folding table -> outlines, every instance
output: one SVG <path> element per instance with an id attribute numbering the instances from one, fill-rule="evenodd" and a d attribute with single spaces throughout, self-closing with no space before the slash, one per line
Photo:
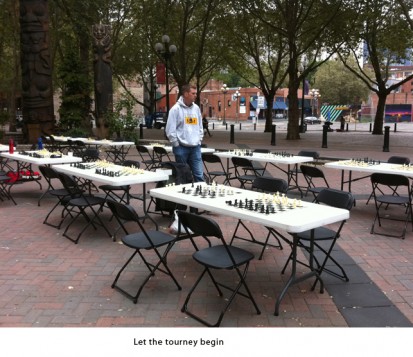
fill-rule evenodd
<path id="1" fill-rule="evenodd" d="M 276 213 L 262 213 L 258 211 L 250 210 L 226 203 L 227 201 L 237 202 L 241 201 L 263 199 L 264 194 L 259 192 L 219 185 L 215 188 L 216 192 L 216 196 L 196 194 L 197 188 L 210 191 L 215 189 L 204 183 L 190 184 L 170 186 L 150 190 L 150 196 L 162 199 L 220 214 L 230 216 L 238 219 L 250 221 L 290 233 L 293 237 L 292 245 L 292 268 L 291 275 L 278 297 L 276 301 L 274 314 L 278 315 L 281 301 L 290 286 L 304 280 L 314 276 L 320 280 L 321 288 L 323 290 L 323 283 L 318 273 L 313 266 L 313 257 L 311 253 L 310 258 L 310 272 L 298 277 L 296 276 L 297 254 L 297 248 L 298 240 L 295 234 L 326 225 L 341 221 L 349 218 L 349 211 L 347 210 L 306 202 L 296 201 L 291 200 L 292 207 Z M 313 242 L 311 242 L 311 251 L 313 247 Z M 296 203 L 295 209 L 294 202 Z"/>

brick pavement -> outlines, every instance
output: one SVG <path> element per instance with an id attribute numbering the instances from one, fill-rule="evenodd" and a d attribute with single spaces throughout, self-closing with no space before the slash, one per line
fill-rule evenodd
<path id="1" fill-rule="evenodd" d="M 101 230 L 89 229 L 77 246 L 61 236 L 62 232 L 41 223 L 53 202 L 52 198 L 44 199 L 39 208 L 36 201 L 41 193 L 34 182 L 14 187 L 13 194 L 19 206 L 15 206 L 10 202 L 0 202 L 0 224 L 2 231 L 0 242 L 0 258 L 3 268 L 0 273 L 0 327 L 84 327 L 134 326 L 163 327 L 200 327 L 198 323 L 179 311 L 186 294 L 200 270 L 191 258 L 192 248 L 187 242 L 181 242 L 172 250 L 169 259 L 172 268 L 183 288 L 180 292 L 166 276 L 156 275 L 144 290 L 137 306 L 110 287 L 116 273 L 131 252 L 118 242 L 114 242 Z M 291 288 L 282 302 L 280 317 L 273 316 L 275 299 L 288 276 L 279 274 L 289 254 L 289 249 L 279 250 L 267 249 L 263 261 L 253 260 L 248 277 L 249 284 L 262 312 L 259 316 L 254 314 L 250 305 L 238 297 L 222 322 L 224 327 L 297 327 L 301 326 L 346 327 L 348 323 L 329 292 L 310 291 L 312 281 L 305 281 Z M 352 211 L 350 220 L 344 227 L 339 245 L 383 292 L 392 303 L 413 323 L 413 235 L 410 228 L 405 240 L 369 234 L 374 212 L 373 204 L 364 205 L 370 188 L 369 180 L 361 180 L 353 186 L 354 192 L 364 194 Z M 311 128 L 299 142 L 287 142 L 282 131 L 277 131 L 277 146 L 270 149 L 298 152 L 300 148 L 317 149 L 322 156 L 349 157 L 367 156 L 385 160 L 388 156 L 399 154 L 409 155 L 411 151 L 411 132 L 392 133 L 390 141 L 390 153 L 381 152 L 383 137 L 374 137 L 366 132 L 330 133 L 328 149 L 321 149 L 321 132 Z M 211 131 L 213 136 L 205 140 L 209 146 L 218 148 L 242 146 L 257 147 L 268 147 L 270 134 L 248 131 L 236 132 L 235 144 L 228 145 L 229 133 L 218 129 Z M 196 304 L 208 314 L 214 313 L 219 302 L 214 291 L 210 286 L 202 292 Z M 133 288 L 140 277 L 139 272 L 144 269 L 138 259 L 123 278 L 122 283 Z M 234 219 L 214 215 L 228 238 L 235 227 Z M 329 169 L 326 174 L 333 187 L 339 187 L 340 172 Z M 144 137 L 150 139 L 162 139 L 161 131 L 144 130 Z M 258 254 L 260 248 L 242 241 L 243 246 Z M 169 219 L 157 217 L 163 229 L 167 227 Z M 253 224 L 255 234 L 264 234 L 263 228 Z M 272 176 L 280 176 L 279 170 L 271 169 Z M 108 222 L 110 217 L 106 211 L 101 214 Z M 130 151 L 130 158 L 136 158 L 136 152 Z M 108 224 L 114 229 L 114 222 Z"/>

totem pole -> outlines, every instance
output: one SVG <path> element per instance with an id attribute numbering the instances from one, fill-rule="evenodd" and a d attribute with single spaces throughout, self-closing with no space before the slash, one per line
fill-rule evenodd
<path id="1" fill-rule="evenodd" d="M 55 119 L 54 121 L 53 98 L 52 73 L 50 54 L 49 33 L 49 25 L 48 0 L 20 0 L 20 32 L 22 80 L 22 108 L 24 125 L 23 130 L 25 140 L 31 143 L 36 143 L 38 138 L 42 134 L 51 134 L 54 129 Z"/>
<path id="2" fill-rule="evenodd" d="M 106 121 L 107 114 L 110 114 L 113 110 L 113 95 L 112 78 L 111 55 L 111 26 L 109 25 L 98 24 L 93 26 L 92 30 L 94 43 L 94 80 L 96 124 L 98 137 L 106 138 L 109 132 L 108 125 Z"/>

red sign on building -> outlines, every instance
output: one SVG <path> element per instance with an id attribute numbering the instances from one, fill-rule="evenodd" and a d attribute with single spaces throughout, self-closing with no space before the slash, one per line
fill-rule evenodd
<path id="1" fill-rule="evenodd" d="M 156 78 L 157 84 L 165 84 L 166 82 L 165 65 L 163 62 L 158 62 L 156 65 Z"/>

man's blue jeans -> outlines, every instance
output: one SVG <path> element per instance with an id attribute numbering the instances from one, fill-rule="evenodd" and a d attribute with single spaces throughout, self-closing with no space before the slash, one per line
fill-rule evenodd
<path id="1" fill-rule="evenodd" d="M 173 152 L 175 156 L 175 161 L 179 163 L 184 163 L 188 164 L 191 169 L 194 178 L 194 182 L 200 182 L 204 181 L 203 172 L 203 164 L 200 145 L 195 147 L 191 147 L 181 146 L 173 147 Z"/>

